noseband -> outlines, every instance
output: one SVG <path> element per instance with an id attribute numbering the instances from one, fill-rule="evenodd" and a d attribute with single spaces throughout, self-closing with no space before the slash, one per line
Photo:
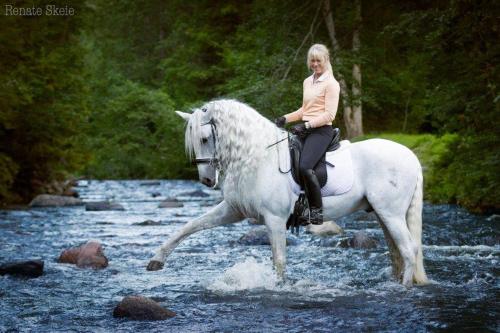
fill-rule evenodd
<path id="1" fill-rule="evenodd" d="M 196 165 L 201 164 L 209 164 L 217 168 L 219 163 L 218 159 L 214 156 L 216 156 L 216 137 L 217 129 L 215 123 L 213 119 L 209 119 L 211 120 L 206 123 L 200 125 L 202 126 L 209 125 L 211 126 L 212 137 L 214 148 L 214 153 L 212 157 L 210 158 L 196 158 L 191 162 Z"/>

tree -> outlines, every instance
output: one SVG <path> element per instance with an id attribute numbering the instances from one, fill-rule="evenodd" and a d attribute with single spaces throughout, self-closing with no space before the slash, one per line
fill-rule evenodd
<path id="1" fill-rule="evenodd" d="M 349 88 L 345 78 L 339 70 L 336 74 L 340 83 L 343 109 L 343 115 L 347 133 L 347 137 L 351 138 L 363 135 L 362 111 L 361 92 L 361 68 L 359 62 L 355 61 L 352 66 L 352 89 Z M 323 15 L 333 49 L 334 57 L 334 62 L 335 68 L 343 66 L 342 53 L 341 47 L 337 39 L 335 27 L 335 23 L 331 7 L 330 0 L 322 0 L 323 11 Z M 361 24 L 361 4 L 359 0 L 354 1 L 355 16 L 354 27 L 352 34 L 352 52 L 354 57 L 359 56 L 361 44 L 360 34 Z"/>

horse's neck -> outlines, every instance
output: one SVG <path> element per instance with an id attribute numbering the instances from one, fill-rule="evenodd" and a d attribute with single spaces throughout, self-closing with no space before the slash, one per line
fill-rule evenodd
<path id="1" fill-rule="evenodd" d="M 239 188 L 248 186 L 253 187 L 257 177 L 265 177 L 271 180 L 276 178 L 280 174 L 290 172 L 290 157 L 288 140 L 286 140 L 287 133 L 284 131 L 279 131 L 274 127 L 275 136 L 268 135 L 262 140 L 255 142 L 248 150 L 232 151 L 231 158 L 223 160 L 223 173 L 231 180 L 233 184 Z M 229 146 L 238 146 L 231 142 L 225 142 Z M 264 129 L 269 133 L 269 129 Z"/>

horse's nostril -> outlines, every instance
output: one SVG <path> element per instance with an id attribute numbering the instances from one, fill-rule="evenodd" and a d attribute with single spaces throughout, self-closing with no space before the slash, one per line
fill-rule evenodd
<path id="1" fill-rule="evenodd" d="M 205 177 L 201 179 L 202 184 L 203 184 L 207 186 L 212 186 L 212 180 L 208 178 Z"/>

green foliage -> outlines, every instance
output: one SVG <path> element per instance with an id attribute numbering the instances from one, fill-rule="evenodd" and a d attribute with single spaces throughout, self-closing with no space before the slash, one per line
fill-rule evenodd
<path id="1" fill-rule="evenodd" d="M 429 194 L 430 199 L 436 202 L 454 202 L 477 212 L 486 212 L 500 209 L 498 201 L 500 194 L 500 176 L 498 170 L 500 159 L 497 146 L 498 142 L 495 135 L 488 134 L 475 137 L 466 137 L 453 141 L 445 153 L 440 158 L 436 164 L 429 180 L 432 184 Z"/>
<path id="2" fill-rule="evenodd" d="M 3 46 L 0 50 L 0 139 L 1 143 L 0 160 L 0 201 L 9 200 L 27 199 L 45 183 L 54 179 L 62 179 L 70 172 L 78 170 L 84 163 L 86 154 L 76 138 L 87 113 L 86 104 L 86 90 L 82 60 L 82 51 L 77 38 L 78 30 L 82 23 L 79 17 L 42 15 L 38 17 L 20 16 L 2 16 L 0 23 L 0 42 Z M 68 5 L 68 1 L 56 1 L 52 3 L 60 7 Z M 77 3 L 72 4 L 77 12 L 84 12 L 83 7 Z M 45 3 L 34 1 L 35 6 L 44 7 Z"/>
<path id="3" fill-rule="evenodd" d="M 480 212 L 499 210 L 498 198 L 500 194 L 499 187 L 494 184 L 500 184 L 500 177 L 498 171 L 500 159 L 496 145 L 495 135 L 491 134 L 473 138 L 469 137 L 462 137 L 456 134 L 446 134 L 440 137 L 430 134 L 413 135 L 394 133 L 370 134 L 358 139 L 360 140 L 377 137 L 394 141 L 404 145 L 411 149 L 418 157 L 422 165 L 424 175 L 425 199 L 435 202 L 457 203 L 473 211 Z"/>
<path id="4" fill-rule="evenodd" d="M 192 176 L 190 169 L 186 169 L 187 163 L 184 152 L 183 136 L 184 130 L 184 121 L 174 113 L 173 103 L 169 96 L 160 91 L 149 89 L 139 84 L 124 79 L 122 85 L 113 85 L 108 90 L 109 97 L 102 105 L 97 105 L 90 118 L 89 148 L 94 152 L 94 156 L 84 173 L 99 178 L 125 178 L 129 179 L 144 178 L 176 178 Z"/>

